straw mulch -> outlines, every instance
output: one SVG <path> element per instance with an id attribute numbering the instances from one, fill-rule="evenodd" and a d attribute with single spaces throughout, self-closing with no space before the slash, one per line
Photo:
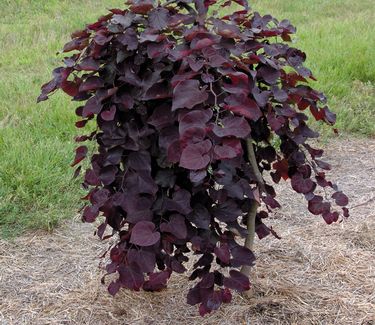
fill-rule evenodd
<path id="1" fill-rule="evenodd" d="M 343 223 L 328 226 L 319 218 L 309 214 L 303 199 L 288 189 L 288 184 L 279 186 L 280 201 L 284 203 L 283 209 L 268 220 L 283 238 L 279 240 L 268 238 L 256 242 L 257 264 L 252 273 L 253 290 L 250 297 L 235 295 L 232 303 L 224 306 L 217 312 L 202 318 L 198 316 L 197 308 L 185 304 L 185 295 L 191 285 L 185 275 L 173 275 L 167 290 L 157 293 L 121 291 L 114 299 L 106 291 L 106 287 L 99 283 L 103 271 L 99 267 L 99 257 L 107 245 L 93 236 L 93 226 L 79 223 L 77 219 L 69 222 L 51 234 L 38 233 L 28 234 L 11 241 L 0 241 L 0 324 L 130 324 L 255 324 L 368 324 L 375 324 L 375 140 L 356 140 L 338 139 L 331 142 L 326 152 L 327 160 L 331 162 L 335 170 L 331 175 L 351 197 L 351 218 Z"/>

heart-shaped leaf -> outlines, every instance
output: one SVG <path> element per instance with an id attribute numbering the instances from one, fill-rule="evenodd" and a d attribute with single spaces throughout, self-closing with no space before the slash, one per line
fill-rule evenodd
<path id="1" fill-rule="evenodd" d="M 140 246 L 151 246 L 157 243 L 160 239 L 160 234 L 161 233 L 153 231 L 155 230 L 155 225 L 153 222 L 147 221 L 140 221 L 132 228 L 130 240 L 131 243 Z"/>

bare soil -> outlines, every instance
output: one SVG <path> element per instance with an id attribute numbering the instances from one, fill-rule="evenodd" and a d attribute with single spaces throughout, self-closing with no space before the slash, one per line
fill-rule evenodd
<path id="1" fill-rule="evenodd" d="M 185 301 L 186 292 L 192 285 L 187 279 L 187 275 L 174 275 L 170 281 L 168 289 L 160 293 L 134 292 L 123 290 L 113 299 L 100 282 L 103 271 L 99 266 L 101 256 L 108 244 L 93 236 L 95 226 L 80 223 L 78 218 L 68 222 L 51 234 L 41 233 L 30 233 L 10 241 L 0 241 L 0 325 L 21 324 L 127 324 L 131 325 L 152 324 L 299 324 L 358 324 L 375 325 L 375 140 L 337 139 L 331 141 L 326 149 L 326 158 L 333 166 L 331 177 L 350 197 L 351 217 L 343 222 L 329 226 L 320 218 L 308 213 L 305 200 L 289 189 L 289 183 L 281 184 L 278 189 L 283 207 L 268 221 L 281 236 L 282 240 L 268 238 L 256 242 L 257 265 L 252 272 L 253 289 L 250 296 L 235 295 L 232 303 L 224 306 L 217 312 L 202 318 L 198 315 L 196 306 L 188 306 Z"/>

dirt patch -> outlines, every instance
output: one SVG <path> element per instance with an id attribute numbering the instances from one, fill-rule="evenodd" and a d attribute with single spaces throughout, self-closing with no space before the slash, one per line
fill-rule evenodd
<path id="1" fill-rule="evenodd" d="M 198 316 L 196 307 L 188 306 L 185 302 L 185 295 L 192 283 L 187 282 L 187 275 L 174 275 L 170 281 L 168 289 L 160 293 L 134 292 L 123 290 L 113 299 L 99 282 L 103 273 L 99 266 L 99 257 L 108 245 L 93 236 L 93 225 L 81 224 L 76 218 L 51 234 L 36 233 L 23 236 L 12 241 L 0 241 L 0 324 L 130 324 L 247 324 L 364 324 L 375 325 L 375 140 L 340 140 L 332 141 L 326 151 L 326 158 L 335 168 L 331 176 L 350 197 L 351 218 L 339 224 L 328 226 L 319 218 L 309 214 L 302 197 L 296 200 L 296 195 L 285 183 L 279 187 L 280 201 L 285 205 L 269 221 L 283 238 L 279 240 L 268 238 L 256 242 L 257 264 L 252 273 L 253 288 L 251 297 L 235 295 L 232 303 L 224 306 L 217 312 L 202 318 Z"/>

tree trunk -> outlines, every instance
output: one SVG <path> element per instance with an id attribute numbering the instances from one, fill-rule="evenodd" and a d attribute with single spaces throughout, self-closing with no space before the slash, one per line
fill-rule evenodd
<path id="1" fill-rule="evenodd" d="M 247 216 L 247 228 L 248 234 L 245 241 L 245 247 L 246 247 L 252 251 L 253 251 L 254 242 L 255 234 L 255 223 L 257 210 L 259 206 L 258 202 L 252 199 L 252 203 Z M 243 265 L 240 272 L 247 276 L 249 276 L 250 271 L 251 267 L 247 265 Z"/>
<path id="2" fill-rule="evenodd" d="M 250 208 L 248 212 L 247 219 L 247 228 L 248 234 L 245 241 L 245 246 L 252 251 L 254 247 L 255 231 L 255 225 L 256 215 L 259 205 L 259 204 L 256 200 L 252 200 Z M 256 177 L 258 185 L 260 192 L 264 191 L 264 183 L 262 175 L 259 170 L 254 151 L 253 144 L 251 139 L 247 139 L 247 157 L 253 172 Z M 250 271 L 251 267 L 245 265 L 241 267 L 241 271 L 244 275 L 249 276 Z"/>

